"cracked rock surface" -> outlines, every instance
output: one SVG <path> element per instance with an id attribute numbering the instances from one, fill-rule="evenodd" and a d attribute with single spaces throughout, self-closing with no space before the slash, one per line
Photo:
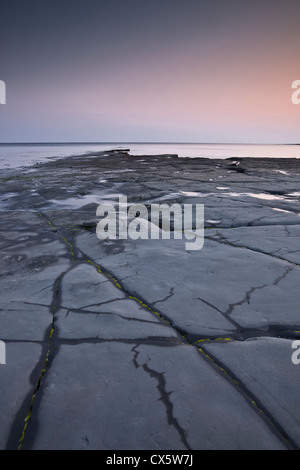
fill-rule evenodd
<path id="1" fill-rule="evenodd" d="M 111 151 L 67 158 L 26 168 L 0 171 L 1 189 L 0 339 L 6 344 L 6 364 L 0 365 L 0 449 L 146 449 L 150 450 L 245 449 L 298 449 L 300 445 L 300 417 L 299 413 L 300 367 L 292 363 L 292 342 L 300 337 L 300 242 L 300 161 L 296 159 L 183 159 L 173 155 L 137 157 L 125 151 Z M 101 202 L 117 205 L 119 195 L 126 196 L 129 204 L 205 204 L 204 245 L 201 250 L 186 250 L 185 239 L 155 240 L 146 239 L 100 240 L 96 234 L 96 209 Z"/>

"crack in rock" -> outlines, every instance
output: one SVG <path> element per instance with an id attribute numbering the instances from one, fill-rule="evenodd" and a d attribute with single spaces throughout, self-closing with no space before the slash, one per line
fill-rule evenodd
<path id="1" fill-rule="evenodd" d="M 136 369 L 142 367 L 143 369 L 150 377 L 155 379 L 157 383 L 157 389 L 160 395 L 160 400 L 164 404 L 166 411 L 168 423 L 169 425 L 174 427 L 178 433 L 182 442 L 187 450 L 192 450 L 187 440 L 187 432 L 182 428 L 177 419 L 173 414 L 173 404 L 170 399 L 172 392 L 167 392 L 166 387 L 166 381 L 164 375 L 166 373 L 160 373 L 149 367 L 148 362 L 152 359 L 148 359 L 144 364 L 140 365 L 138 363 L 138 357 L 140 353 L 137 349 L 139 345 L 137 345 L 130 350 L 134 353 L 134 356 L 132 362 Z"/>
<path id="2" fill-rule="evenodd" d="M 236 248 L 241 249 L 248 250 L 251 252 L 258 253 L 263 255 L 272 257 L 274 259 L 286 262 L 287 263 L 296 267 L 300 267 L 300 265 L 295 262 L 292 261 L 287 259 L 280 256 L 276 256 L 270 252 L 266 252 L 257 248 L 245 246 L 236 245 L 232 242 L 230 242 L 222 235 L 218 234 L 219 238 L 218 239 L 214 236 L 207 236 L 206 234 L 206 238 L 216 243 L 223 244 Z M 232 228 L 234 227 L 229 227 Z"/>
<path id="3" fill-rule="evenodd" d="M 157 303 L 165 302 L 166 301 L 174 295 L 174 291 L 175 287 L 171 287 L 173 288 L 170 288 L 169 293 L 166 297 L 161 300 L 158 300 L 152 303 L 152 307 L 153 306 Z"/>

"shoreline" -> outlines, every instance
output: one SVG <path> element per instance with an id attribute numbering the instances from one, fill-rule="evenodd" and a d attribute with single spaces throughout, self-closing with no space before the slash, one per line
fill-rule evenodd
<path id="1" fill-rule="evenodd" d="M 178 155 L 181 158 L 189 158 L 193 159 L 202 158 L 216 159 L 239 158 L 266 158 L 270 159 L 285 158 L 300 158 L 299 146 L 291 144 L 272 145 L 268 144 L 261 145 L 253 144 L 249 145 L 245 144 L 151 144 L 139 144 L 127 145 L 123 143 L 118 148 L 117 145 L 102 144 L 96 145 L 91 144 L 39 145 L 23 145 L 0 146 L 0 166 L 3 168 L 17 168 L 27 161 L 25 167 L 29 167 L 37 162 L 46 162 L 48 159 L 53 161 L 62 158 L 66 158 L 70 156 L 77 156 L 93 154 L 99 154 L 108 152 L 129 150 L 132 156 L 142 157 L 144 155 L 149 155 L 156 156 L 168 154 Z"/>

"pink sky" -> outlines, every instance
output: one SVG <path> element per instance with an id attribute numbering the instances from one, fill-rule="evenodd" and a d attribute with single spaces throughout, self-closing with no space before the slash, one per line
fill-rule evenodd
<path id="1" fill-rule="evenodd" d="M 177 0 L 173 5 L 175 11 L 163 10 L 158 22 L 157 15 L 143 23 L 148 18 L 128 18 L 128 24 L 119 23 L 116 29 L 99 24 L 99 32 L 91 27 L 78 40 L 73 27 L 74 20 L 56 31 L 60 44 L 55 44 L 54 32 L 40 31 L 41 37 L 24 38 L 25 50 L 13 49 L 12 31 L 7 36 L 8 51 L 11 42 L 11 56 L 7 51 L 3 77 L 7 86 L 7 105 L 0 107 L 0 141 L 143 141 L 269 143 L 299 143 L 300 107 L 291 103 L 292 82 L 300 78 L 299 53 L 300 48 L 299 3 L 288 0 L 283 9 L 282 2 L 262 1 L 244 8 L 232 0 L 226 3 L 232 7 L 216 14 L 206 2 L 206 9 L 198 9 L 199 2 L 192 2 L 186 10 Z M 50 34 L 52 43 L 45 40 Z M 114 15 L 108 10 L 107 15 Z"/>

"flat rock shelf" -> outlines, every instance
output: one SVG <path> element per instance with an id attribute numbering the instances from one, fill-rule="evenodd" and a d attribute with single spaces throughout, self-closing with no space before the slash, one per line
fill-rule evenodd
<path id="1" fill-rule="evenodd" d="M 116 150 L 66 158 L 25 168 L 0 170 L 1 257 L 0 338 L 6 345 L 6 364 L 0 365 L 1 400 L 0 449 L 209 450 L 299 449 L 300 445 L 300 366 L 292 362 L 292 343 L 300 337 L 300 159 L 247 158 L 219 160 L 200 158 L 179 158 L 175 155 L 132 156 L 129 151 Z M 129 204 L 205 204 L 204 247 L 194 252 L 185 249 L 184 239 L 156 240 L 100 240 L 96 234 L 96 208 L 103 203 L 117 204 L 119 195 L 126 196 Z"/>

